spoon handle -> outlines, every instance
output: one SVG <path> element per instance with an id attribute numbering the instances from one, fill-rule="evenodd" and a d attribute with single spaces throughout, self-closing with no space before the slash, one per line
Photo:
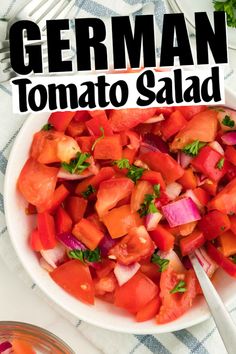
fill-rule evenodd
<path id="1" fill-rule="evenodd" d="M 236 327 L 230 315 L 224 305 L 220 297 L 215 288 L 202 267 L 199 262 L 195 254 L 191 254 L 190 259 L 198 279 L 205 297 L 207 303 L 224 344 L 228 353 L 231 354 L 236 354 Z"/>

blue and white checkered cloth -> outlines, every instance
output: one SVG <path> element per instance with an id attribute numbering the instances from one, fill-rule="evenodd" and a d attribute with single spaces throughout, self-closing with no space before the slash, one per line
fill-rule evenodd
<path id="1" fill-rule="evenodd" d="M 78 329 L 90 341 L 105 354 L 143 354 L 148 353 L 167 354 L 171 353 L 178 354 L 196 353 L 197 354 L 225 354 L 226 352 L 215 326 L 211 319 L 197 326 L 172 333 L 159 335 L 134 335 L 117 333 L 94 327 L 67 314 L 63 313 Z M 32 290 L 43 296 L 34 283 L 30 280 L 19 262 L 10 242 L 4 218 L 3 191 L 3 185 L 8 156 L 15 138 L 19 130 L 27 116 L 16 115 L 12 113 L 11 102 L 11 93 L 10 86 L 7 82 L 6 84 L 0 84 L 0 182 L 0 255 L 11 269 L 21 277 Z M 102 18 L 107 18 L 118 15 L 143 14 L 151 13 L 155 14 L 157 30 L 161 33 L 162 21 L 163 14 L 168 10 L 163 0 L 77 0 L 77 9 L 75 17 L 89 17 L 94 16 Z M 4 35 L 4 19 L 9 19 L 25 0 L 1 0 L 0 17 L 3 21 L 0 21 L 0 35 L 3 39 Z M 231 314 L 236 318 L 236 307 L 231 307 Z M 229 81 L 234 85 L 236 80 L 232 80 L 232 71 L 231 69 Z M 56 308 L 54 304 L 50 304 L 58 311 L 62 313 L 61 309 Z M 236 67 L 236 60 L 234 56 L 234 63 Z"/>

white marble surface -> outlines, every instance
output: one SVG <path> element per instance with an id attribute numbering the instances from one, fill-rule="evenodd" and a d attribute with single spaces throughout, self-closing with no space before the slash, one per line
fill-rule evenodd
<path id="1" fill-rule="evenodd" d="M 10 320 L 27 322 L 36 325 L 40 326 L 50 331 L 58 336 L 66 342 L 77 354 L 100 354 L 102 352 L 96 348 L 66 319 L 59 314 L 49 305 L 29 288 L 12 272 L 11 273 L 0 257 L 0 280 L 1 284 L 0 297 L 0 320 Z"/>

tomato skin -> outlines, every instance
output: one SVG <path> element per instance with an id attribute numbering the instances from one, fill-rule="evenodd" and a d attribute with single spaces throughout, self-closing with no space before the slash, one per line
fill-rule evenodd
<path id="1" fill-rule="evenodd" d="M 80 122 L 73 119 L 72 120 L 69 124 L 66 130 L 66 134 L 73 138 L 83 134 L 86 128 L 86 126 L 84 122 Z"/>
<path id="2" fill-rule="evenodd" d="M 59 206 L 55 214 L 55 225 L 57 234 L 65 233 L 67 232 L 71 232 L 72 228 L 72 220 L 69 215 L 65 210 L 65 209 L 60 206 Z"/>
<path id="3" fill-rule="evenodd" d="M 160 296 L 162 300 L 162 304 L 159 313 L 156 318 L 158 324 L 164 324 L 174 320 L 178 318 L 190 309 L 192 305 L 192 302 L 196 295 L 196 277 L 194 271 L 191 269 L 185 272 L 187 274 L 182 274 L 177 273 L 169 266 L 167 270 L 161 273 L 160 288 Z M 181 294 L 180 293 L 172 294 L 170 292 L 178 282 L 179 280 L 184 278 L 186 285 L 187 291 Z"/>
<path id="4" fill-rule="evenodd" d="M 81 301 L 90 304 L 94 304 L 94 287 L 91 275 L 88 266 L 81 262 L 77 260 L 71 260 L 61 265 L 51 272 L 50 271 L 50 275 L 55 282 L 67 292 Z"/>
<path id="5" fill-rule="evenodd" d="M 156 111 L 156 108 L 148 108 L 144 109 L 136 108 L 131 108 L 129 109 L 112 110 L 110 114 L 109 119 L 111 126 L 114 132 L 119 132 L 124 131 L 130 129 L 154 116 Z"/>
<path id="6" fill-rule="evenodd" d="M 99 187 L 97 195 L 97 201 L 95 205 L 96 210 L 99 216 L 100 217 L 104 216 L 109 210 L 116 206 L 117 203 L 121 200 L 127 197 L 131 194 L 134 184 L 131 180 L 125 177 L 121 178 L 113 179 L 110 179 L 102 182 Z"/>
<path id="7" fill-rule="evenodd" d="M 236 213 L 236 178 L 235 178 L 225 186 L 208 204 L 208 209 L 210 210 L 215 209 L 222 212 L 223 213 L 229 214 L 233 212 Z"/>
<path id="8" fill-rule="evenodd" d="M 183 175 L 178 181 L 183 187 L 185 190 L 190 189 L 195 189 L 197 186 L 197 180 L 194 174 L 192 169 L 190 168 L 189 168 L 185 170 Z"/>
<path id="9" fill-rule="evenodd" d="M 64 132 L 70 123 L 74 116 L 75 116 L 76 112 L 68 111 L 66 112 L 53 112 L 50 116 L 48 121 L 57 131 Z"/>
<path id="10" fill-rule="evenodd" d="M 190 120 L 192 117 L 201 112 L 206 111 L 206 107 L 204 106 L 178 106 L 178 111 L 180 111 L 184 116 L 186 120 Z"/>
<path id="11" fill-rule="evenodd" d="M 137 227 L 143 224 L 143 222 L 138 213 L 134 212 L 132 213 L 129 205 L 126 204 L 117 208 L 114 208 L 102 217 L 103 222 L 106 226 L 111 237 L 114 238 L 118 238 L 127 234 L 130 228 L 135 227 Z"/>
<path id="12" fill-rule="evenodd" d="M 95 224 L 90 221 L 86 219 L 81 219 L 74 227 L 72 231 L 73 235 L 75 236 L 91 250 L 94 250 L 98 245 L 104 236 L 104 234 L 101 230 L 97 228 Z"/>
<path id="13" fill-rule="evenodd" d="M 231 276 L 234 277 L 236 277 L 236 264 L 234 263 L 222 254 L 212 243 L 208 242 L 206 244 L 206 250 L 208 254 L 223 270 Z"/>
<path id="14" fill-rule="evenodd" d="M 194 230 L 191 234 L 185 237 L 180 240 L 180 246 L 181 252 L 183 256 L 187 255 L 191 253 L 196 249 L 202 246 L 205 242 L 205 238 L 202 232 L 198 230 Z"/>
<path id="15" fill-rule="evenodd" d="M 177 133 L 186 125 L 187 121 L 179 109 L 176 110 L 170 114 L 170 116 L 162 122 L 161 123 L 161 130 L 163 137 L 167 140 Z"/>
<path id="16" fill-rule="evenodd" d="M 105 111 L 90 111 L 89 113 L 93 118 L 89 120 L 85 123 L 87 128 L 92 136 L 101 136 L 101 132 L 102 133 L 100 129 L 102 127 L 104 131 L 104 135 L 107 136 L 112 136 L 113 134 L 113 132 L 109 122 L 106 115 Z"/>
<path id="17" fill-rule="evenodd" d="M 35 229 L 33 229 L 30 235 L 29 242 L 31 249 L 38 252 L 42 250 L 43 250 L 43 245 L 42 245 L 38 230 L 37 228 Z"/>
<path id="18" fill-rule="evenodd" d="M 128 265 L 146 258 L 152 255 L 155 249 L 154 243 L 150 237 L 144 226 L 138 226 L 140 227 L 135 227 L 129 230 L 128 235 L 122 238 L 120 242 L 115 245 L 109 252 L 109 256 L 116 257 L 117 261 L 125 265 Z"/>
<path id="19" fill-rule="evenodd" d="M 149 232 L 150 235 L 153 240 L 158 248 L 162 251 L 169 251 L 174 248 L 174 243 L 175 239 L 173 235 L 161 225 L 157 225 L 156 229 L 152 231 Z"/>
<path id="20" fill-rule="evenodd" d="M 166 185 L 162 176 L 161 173 L 160 173 L 156 171 L 146 170 L 143 174 L 140 180 L 147 181 L 154 185 L 156 184 L 160 184 L 161 189 L 165 190 L 166 189 Z"/>
<path id="21" fill-rule="evenodd" d="M 95 295 L 99 295 L 100 296 L 105 294 L 106 293 L 113 293 L 117 287 L 118 284 L 115 276 L 113 272 L 110 273 L 104 277 L 100 278 L 95 278 L 94 281 Z"/>
<path id="22" fill-rule="evenodd" d="M 57 180 L 58 168 L 48 167 L 39 163 L 33 159 L 29 158 L 22 169 L 20 175 L 18 179 L 18 188 L 21 193 L 26 200 L 30 203 L 36 206 L 46 204 L 46 205 L 52 200 Z"/>
<path id="23" fill-rule="evenodd" d="M 98 160 L 100 159 L 104 160 L 105 159 L 120 160 L 122 157 L 122 149 L 121 140 L 119 135 L 117 135 L 110 137 L 106 137 L 106 136 L 102 139 L 96 142 L 96 144 L 94 150 L 94 158 Z"/>
<path id="24" fill-rule="evenodd" d="M 142 309 L 146 305 L 155 297 L 156 297 L 159 291 L 157 285 L 153 283 L 150 279 L 140 272 L 137 272 L 129 281 L 122 286 L 117 288 L 115 292 L 115 305 L 119 307 L 123 308 L 130 312 L 135 314 Z"/>
<path id="25" fill-rule="evenodd" d="M 203 174 L 207 176 L 214 181 L 217 182 L 224 176 L 227 171 L 227 162 L 224 162 L 223 168 L 221 169 L 217 168 L 217 164 L 223 157 L 224 156 L 210 147 L 208 146 L 204 146 L 200 151 L 197 156 L 193 159 L 191 163 L 194 168 L 198 171 L 202 172 Z"/>
<path id="26" fill-rule="evenodd" d="M 61 204 L 66 198 L 69 194 L 69 191 L 62 183 L 54 192 L 50 205 L 44 206 L 45 205 L 39 206 L 37 207 L 38 212 L 42 212 L 47 211 L 50 213 L 53 213 Z"/>
<path id="27" fill-rule="evenodd" d="M 57 155 L 57 145 L 58 141 L 62 138 L 63 134 L 63 133 L 55 131 L 39 131 L 34 134 L 33 139 L 30 150 L 30 156 L 35 159 L 39 162 L 44 164 L 58 162 L 60 161 Z"/>
<path id="28" fill-rule="evenodd" d="M 217 210 L 214 210 L 204 215 L 198 224 L 199 229 L 203 232 L 204 235 L 207 240 L 212 240 L 226 231 L 230 228 L 230 221 L 228 216 L 224 214 Z"/>
<path id="29" fill-rule="evenodd" d="M 234 255 L 236 252 L 236 235 L 230 230 L 229 230 L 225 232 L 218 237 L 218 240 L 222 254 L 227 257 Z"/>
<path id="30" fill-rule="evenodd" d="M 153 194 L 153 187 L 149 182 L 145 181 L 138 181 L 134 187 L 132 193 L 131 197 L 131 201 L 130 208 L 131 206 L 131 211 L 134 212 L 140 209 L 141 204 L 144 202 L 145 196 L 147 194 Z"/>
<path id="31" fill-rule="evenodd" d="M 45 212 L 41 213 L 38 213 L 37 218 L 37 224 L 39 236 L 43 249 L 51 249 L 55 247 L 57 242 L 56 243 L 56 239 L 55 226 L 54 219 L 49 213 Z"/>
<path id="32" fill-rule="evenodd" d="M 159 311 L 161 306 L 161 300 L 159 296 L 158 296 L 154 298 L 140 310 L 137 312 L 136 317 L 136 321 L 138 322 L 142 322 L 147 321 L 155 317 Z"/>
<path id="33" fill-rule="evenodd" d="M 198 188 L 193 189 L 193 191 L 200 203 L 204 206 L 206 206 L 210 199 L 211 199 L 210 194 L 211 193 L 209 193 L 202 188 L 200 187 L 196 187 Z"/>
<path id="34" fill-rule="evenodd" d="M 176 136 L 171 144 L 171 150 L 183 149 L 187 144 L 191 143 L 196 140 L 203 142 L 207 142 L 214 141 L 216 136 L 218 124 L 218 119 L 217 117 L 218 113 L 214 110 L 206 110 L 196 114 Z"/>
<path id="35" fill-rule="evenodd" d="M 77 196 L 70 196 L 66 199 L 65 204 L 65 209 L 71 218 L 74 223 L 76 223 L 83 218 L 84 215 L 87 207 L 88 201 L 83 198 L 81 198 Z"/>
<path id="36" fill-rule="evenodd" d="M 227 146 L 225 152 L 225 158 L 235 166 L 236 166 L 236 149 L 232 146 Z"/>
<path id="37" fill-rule="evenodd" d="M 83 153 L 88 152 L 90 152 L 91 154 L 92 147 L 96 139 L 95 137 L 91 136 L 80 136 L 82 137 L 77 137 L 76 140 L 80 148 Z"/>
<path id="38" fill-rule="evenodd" d="M 97 270 L 96 268 L 96 273 L 98 277 L 99 278 L 103 278 L 107 276 L 114 268 L 116 264 L 116 263 L 108 259 L 102 259 L 101 264 L 100 262 L 100 266 Z"/>
<path id="39" fill-rule="evenodd" d="M 161 173 L 164 179 L 167 184 L 175 181 L 183 176 L 184 172 L 183 168 L 172 158 L 169 154 L 160 152 L 149 152 L 142 155 L 141 155 L 140 159 L 149 166 L 150 169 Z"/>
<path id="40" fill-rule="evenodd" d="M 231 226 L 230 227 L 231 231 L 236 235 L 236 215 L 233 215 L 229 217 Z"/>
<path id="41" fill-rule="evenodd" d="M 145 260 L 140 262 L 141 265 L 140 270 L 140 271 L 153 281 L 155 284 L 159 284 L 160 280 L 161 272 L 158 271 L 158 267 L 156 264 L 152 263 L 151 264 L 151 259 L 145 259 Z"/>

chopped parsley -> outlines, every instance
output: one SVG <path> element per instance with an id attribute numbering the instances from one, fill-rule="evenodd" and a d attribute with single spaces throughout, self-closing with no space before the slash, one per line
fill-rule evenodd
<path id="1" fill-rule="evenodd" d="M 93 144 L 91 150 L 92 148 L 92 152 L 93 151 L 96 145 L 100 140 L 104 139 L 105 135 L 104 133 L 104 129 L 101 125 L 101 127 L 99 127 L 99 129 L 101 132 L 101 136 L 96 139 Z"/>
<path id="2" fill-rule="evenodd" d="M 91 184 L 89 185 L 88 185 L 87 189 L 81 193 L 84 198 L 86 199 L 92 194 L 96 192 L 96 190 Z"/>
<path id="3" fill-rule="evenodd" d="M 117 160 L 114 161 L 113 164 L 119 166 L 117 167 L 121 169 L 125 168 L 129 169 L 130 168 L 130 164 L 128 159 L 124 158 L 123 159 Z"/>
<path id="4" fill-rule="evenodd" d="M 162 258 L 156 253 L 158 252 L 156 252 L 152 255 L 151 262 L 159 266 L 159 272 L 162 272 L 166 270 L 170 261 L 168 259 Z"/>
<path id="5" fill-rule="evenodd" d="M 224 165 L 225 159 L 223 158 L 221 158 L 216 165 L 216 166 L 219 170 L 223 170 L 222 169 Z"/>
<path id="6" fill-rule="evenodd" d="M 69 172 L 69 173 L 73 174 L 78 173 L 76 174 L 81 174 L 84 170 L 90 166 L 90 163 L 84 161 L 91 155 L 88 153 L 82 153 L 78 152 L 75 158 L 70 161 L 70 163 L 62 162 L 61 164 L 62 168 Z"/>
<path id="7" fill-rule="evenodd" d="M 53 125 L 52 125 L 49 123 L 45 124 L 41 129 L 41 131 L 48 131 L 52 129 L 53 129 Z"/>
<path id="8" fill-rule="evenodd" d="M 225 116 L 221 122 L 222 124 L 228 127 L 232 128 L 236 125 L 235 124 L 234 120 L 231 119 L 229 115 L 225 115 Z"/>
<path id="9" fill-rule="evenodd" d="M 206 145 L 206 144 L 207 143 L 201 142 L 198 140 L 195 141 L 191 143 L 186 145 L 182 150 L 185 154 L 192 156 L 192 157 L 197 156 L 197 153 L 198 155 L 200 149 Z"/>
<path id="10" fill-rule="evenodd" d="M 222 0 L 220 1 L 213 1 L 214 7 L 216 11 L 225 11 L 227 18 L 227 25 L 230 27 L 236 27 L 236 1 L 234 0 L 228 0 L 222 1 Z"/>
<path id="11" fill-rule="evenodd" d="M 90 250 L 82 250 L 76 249 L 68 252 L 68 254 L 69 258 L 74 259 L 80 260 L 82 262 L 86 261 L 89 262 L 100 262 L 101 260 L 101 252 L 99 248 L 96 248 L 96 249 L 92 251 Z"/>
<path id="12" fill-rule="evenodd" d="M 181 280 L 177 283 L 177 284 L 170 292 L 170 294 L 181 293 L 187 292 L 185 291 L 187 290 L 185 281 Z"/>
<path id="13" fill-rule="evenodd" d="M 160 184 L 157 184 L 153 186 L 154 192 L 153 194 L 145 194 L 144 202 L 141 204 L 139 209 L 138 210 L 140 217 L 143 217 L 151 213 L 155 213 L 159 211 L 155 205 L 155 199 L 160 197 Z"/>
<path id="14" fill-rule="evenodd" d="M 136 183 L 138 179 L 139 180 L 142 177 L 143 173 L 146 169 L 144 168 L 137 167 L 133 165 L 131 165 L 127 174 L 127 177 L 131 179 L 132 180 Z"/>

